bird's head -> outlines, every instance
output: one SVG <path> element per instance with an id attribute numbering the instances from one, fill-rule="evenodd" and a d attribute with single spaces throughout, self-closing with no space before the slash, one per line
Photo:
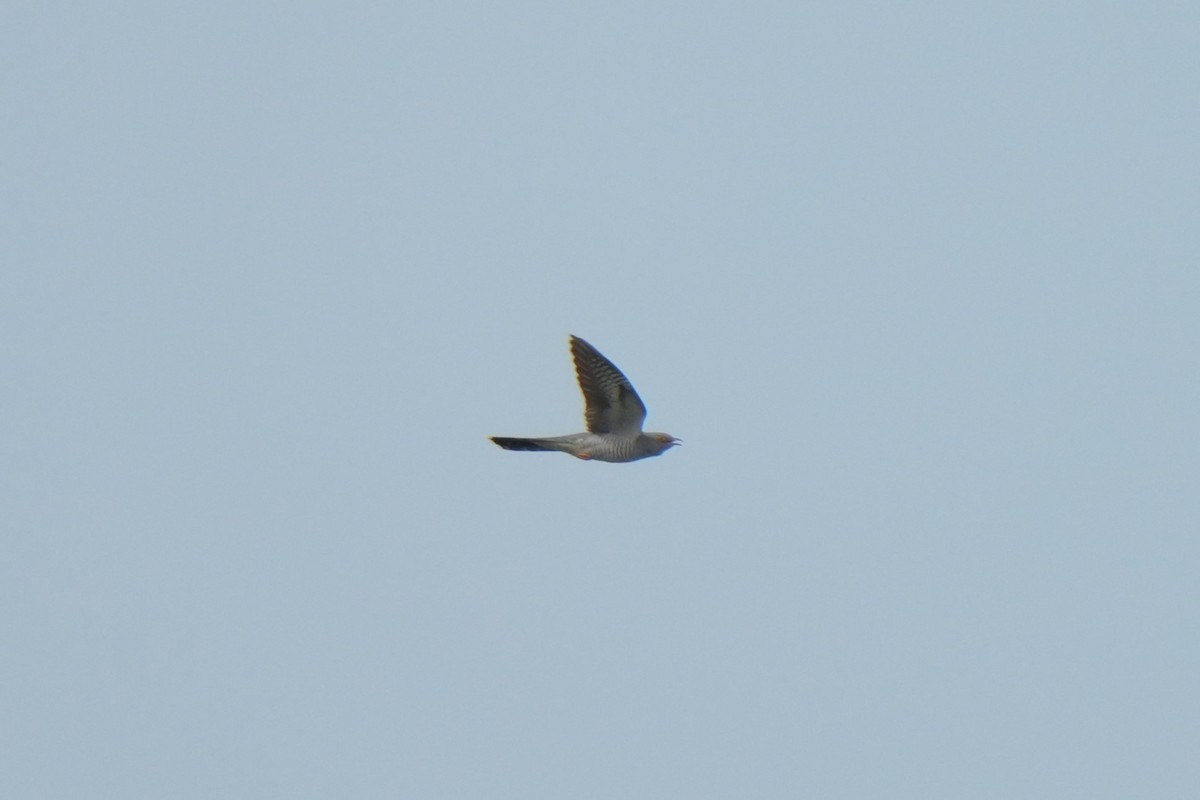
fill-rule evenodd
<path id="1" fill-rule="evenodd" d="M 682 440 L 665 433 L 649 433 L 648 435 L 653 441 L 656 447 L 657 453 L 662 453 L 674 446 L 682 445 Z"/>

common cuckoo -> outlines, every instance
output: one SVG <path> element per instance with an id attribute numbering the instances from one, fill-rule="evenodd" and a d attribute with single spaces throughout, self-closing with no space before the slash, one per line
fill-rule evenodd
<path id="1" fill-rule="evenodd" d="M 575 364 L 578 382 L 584 398 L 587 432 L 543 438 L 490 437 L 494 443 L 507 450 L 530 451 L 556 451 L 568 453 L 581 459 L 611 462 L 628 462 L 659 455 L 682 442 L 669 434 L 642 431 L 646 408 L 632 385 L 622 372 L 588 342 L 575 336 L 570 336 L 570 345 Z"/>

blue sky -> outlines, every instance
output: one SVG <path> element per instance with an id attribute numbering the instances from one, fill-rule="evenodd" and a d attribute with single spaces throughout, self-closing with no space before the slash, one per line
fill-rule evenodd
<path id="1" fill-rule="evenodd" d="M 5 14 L 0 137 L 0 328 L 3 358 L 0 601 L 0 793 L 7 797 L 843 798 L 1182 797 L 1200 783 L 1199 501 L 1200 123 L 1196 100 L 1200 13 L 1179 4 L 492 4 L 22 4 Z M 649 408 L 648 426 L 686 440 L 663 457 L 621 466 L 498 450 L 485 437 L 579 431 L 582 408 L 565 341 L 583 335 L 628 373 Z"/>

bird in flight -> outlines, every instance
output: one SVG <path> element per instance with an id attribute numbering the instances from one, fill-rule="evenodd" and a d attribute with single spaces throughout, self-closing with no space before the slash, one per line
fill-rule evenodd
<path id="1" fill-rule="evenodd" d="M 646 408 L 632 385 L 622 372 L 588 342 L 576 336 L 570 336 L 570 345 L 578 380 L 584 398 L 587 432 L 544 438 L 490 437 L 494 443 L 507 450 L 530 451 L 555 451 L 568 453 L 580 459 L 613 462 L 628 462 L 659 455 L 682 442 L 669 434 L 642 431 Z"/>

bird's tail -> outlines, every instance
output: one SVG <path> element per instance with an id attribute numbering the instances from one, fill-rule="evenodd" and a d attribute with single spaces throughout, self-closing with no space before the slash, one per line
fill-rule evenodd
<path id="1" fill-rule="evenodd" d="M 507 450 L 522 451 L 554 451 L 559 448 L 549 446 L 545 440 L 527 438 L 507 437 L 494 436 L 489 438 L 497 445 Z"/>

